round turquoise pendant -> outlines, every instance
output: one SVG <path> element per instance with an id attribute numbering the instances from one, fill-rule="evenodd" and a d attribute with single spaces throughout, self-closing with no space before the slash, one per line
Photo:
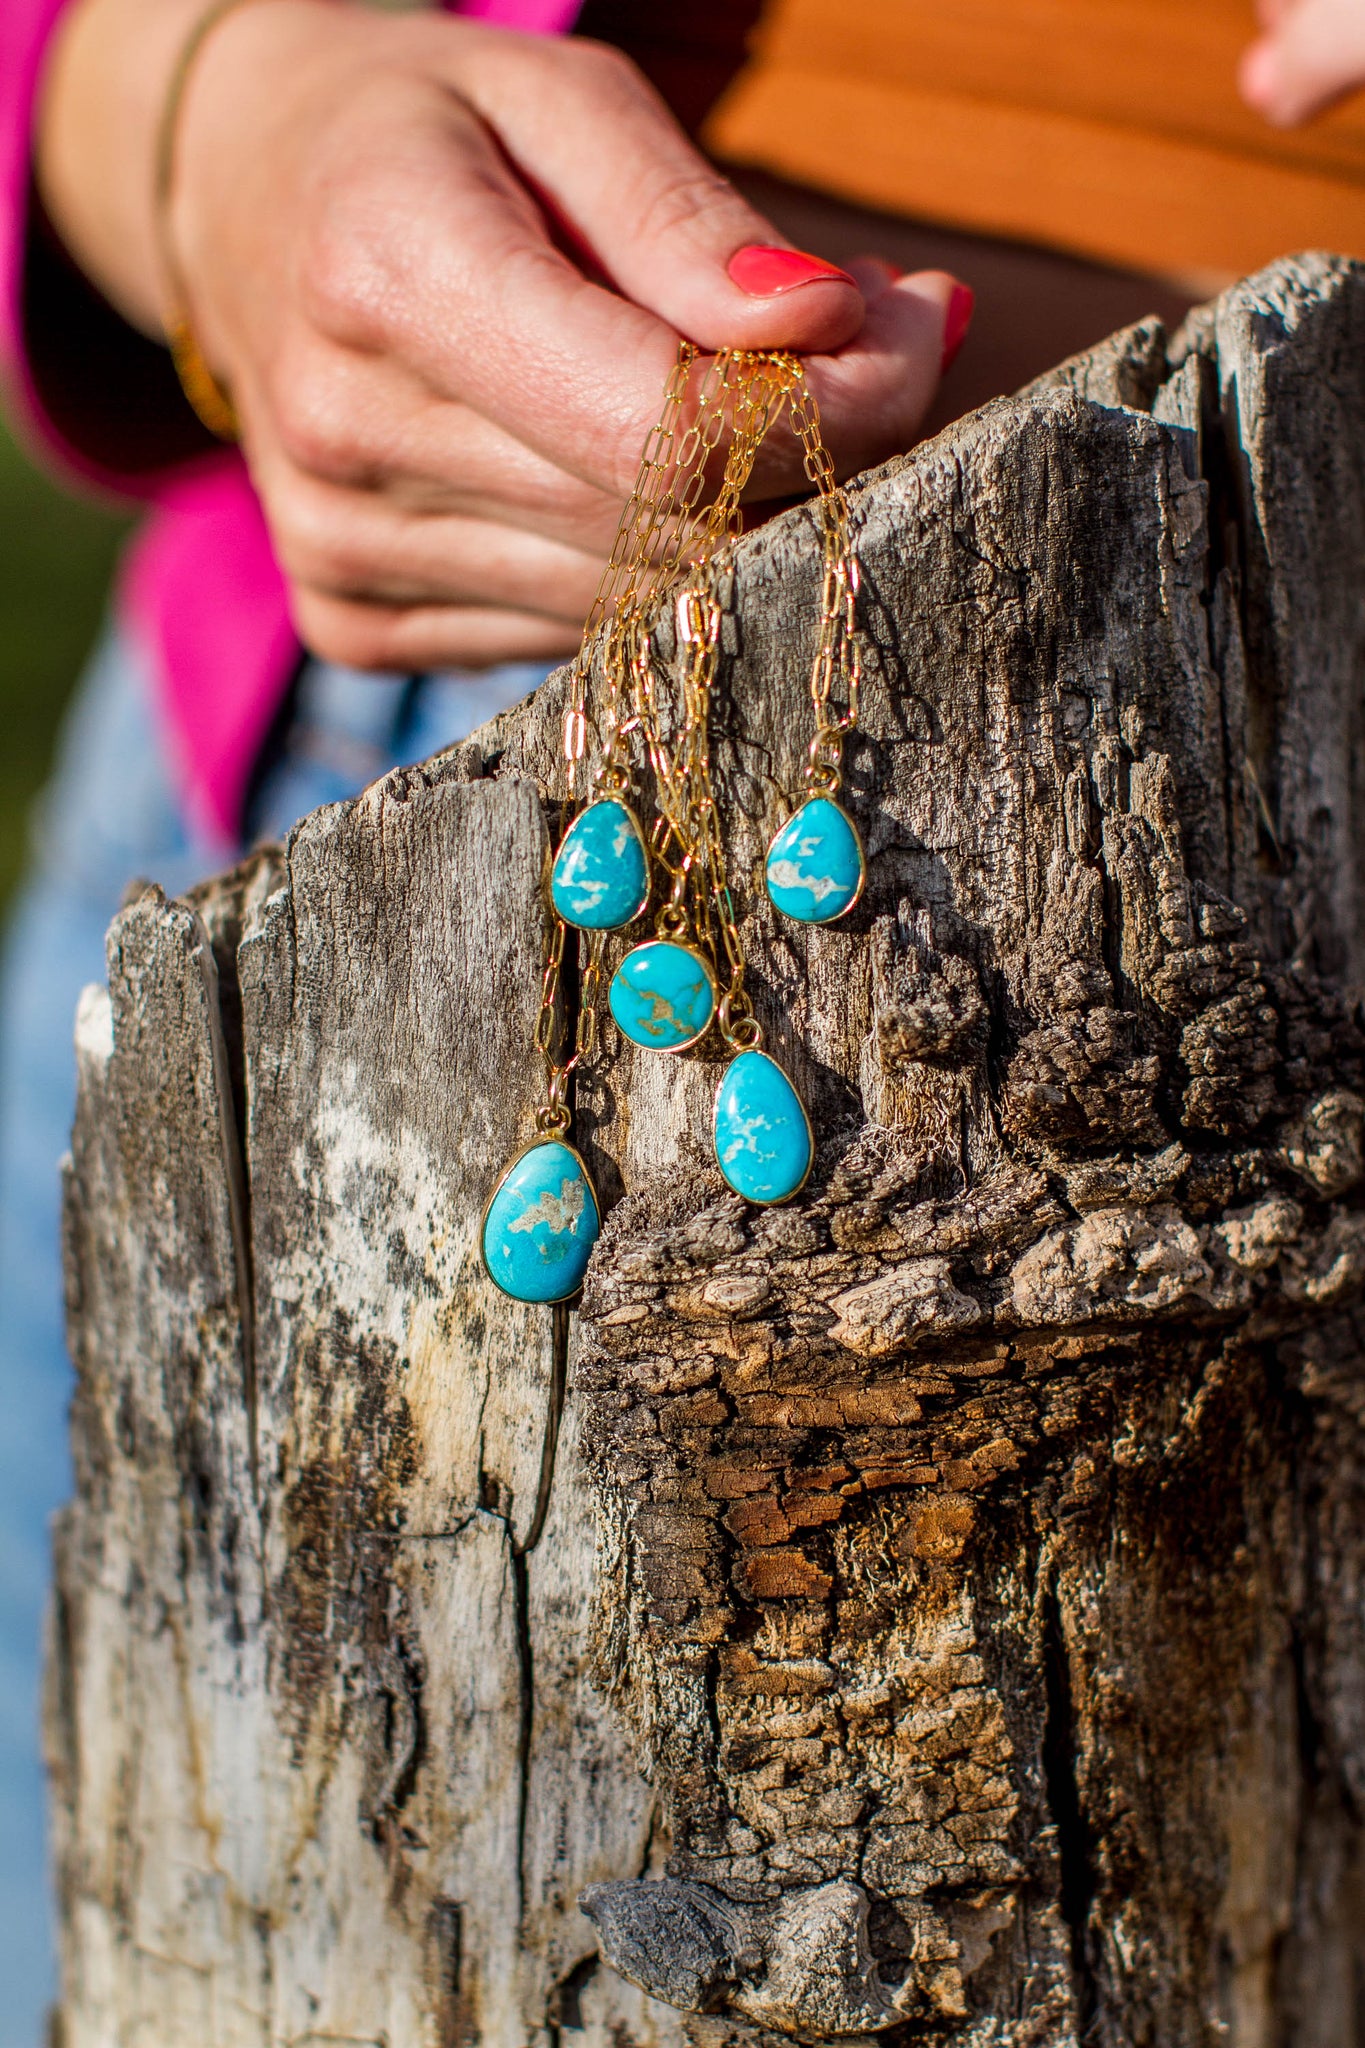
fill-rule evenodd
<path id="1" fill-rule="evenodd" d="M 629 923 L 642 911 L 648 899 L 650 886 L 648 854 L 640 827 L 632 811 L 617 798 L 601 798 L 588 805 L 568 829 L 557 852 L 551 874 L 551 896 L 555 910 L 568 925 L 590 930 L 614 929 Z"/>
<path id="2" fill-rule="evenodd" d="M 730 1063 L 717 1092 L 714 1114 L 714 1140 L 718 1164 L 728 1184 L 745 1199 L 760 1204 L 780 1204 L 795 1195 L 808 1177 L 813 1157 L 813 1136 L 805 1109 L 792 1083 L 774 1060 L 759 1050 L 745 1050 Z"/>
<path id="3" fill-rule="evenodd" d="M 561 1301 L 577 1291 L 601 1226 L 597 1201 L 584 1163 L 574 1148 L 558 1138 L 542 1138 L 515 1157 L 500 1180 L 485 1211 L 480 1250 L 490 1278 L 507 1295 L 521 1302 L 544 1304 Z"/>
<path id="4" fill-rule="evenodd" d="M 816 796 L 808 799 L 776 834 L 767 853 L 765 874 L 769 896 L 777 909 L 794 920 L 810 924 L 829 924 L 849 910 L 861 895 L 866 875 L 865 859 L 857 828 L 842 807 L 830 797 Z"/>
<path id="5" fill-rule="evenodd" d="M 611 1013 L 623 1035 L 638 1046 L 675 1053 L 695 1043 L 708 1028 L 717 1006 L 717 989 L 710 963 L 695 948 L 673 940 L 662 939 L 643 943 L 627 954 L 610 982 L 608 1000 Z"/>

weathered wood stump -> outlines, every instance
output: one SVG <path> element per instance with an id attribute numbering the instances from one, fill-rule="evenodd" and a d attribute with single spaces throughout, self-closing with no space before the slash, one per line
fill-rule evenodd
<path id="1" fill-rule="evenodd" d="M 1239 286 L 1172 340 L 1149 322 L 869 477 L 856 495 L 872 660 L 850 791 L 873 858 L 865 902 L 838 928 L 776 928 L 752 872 L 803 754 L 818 535 L 799 508 L 744 544 L 718 756 L 760 1015 L 809 1099 L 822 1144 L 814 1178 L 789 1208 L 757 1213 L 726 1194 L 706 1152 L 711 1049 L 670 1062 L 621 1049 L 580 1100 L 580 1134 L 612 1212 L 577 1316 L 514 1308 L 482 1278 L 474 1238 L 495 1170 L 525 1136 L 562 680 L 445 758 L 391 777 L 183 903 L 146 892 L 112 928 L 109 987 L 85 999 L 67 1225 L 78 1494 L 60 1525 L 49 1708 L 65 1951 L 61 2038 L 68 2046 L 361 2042 L 397 2048 L 659 2048 L 798 2040 L 1009 2048 L 1360 2048 L 1365 2039 L 1364 1038 L 1355 996 L 1365 982 L 1365 268 L 1310 257 Z"/>

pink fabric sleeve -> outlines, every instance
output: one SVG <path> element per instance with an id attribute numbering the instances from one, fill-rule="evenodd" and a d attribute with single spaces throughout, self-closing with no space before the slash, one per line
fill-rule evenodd
<path id="1" fill-rule="evenodd" d="M 50 36 L 67 0 L 2 0 L 0 7 L 0 363 L 12 409 L 22 425 L 40 432 L 43 423 L 23 349 L 22 316 L 34 115 L 42 67 Z M 91 468 L 55 434 L 46 437 L 52 453 L 83 475 L 91 476 Z"/>
<path id="2" fill-rule="evenodd" d="M 449 9 L 463 15 L 524 32 L 554 35 L 566 34 L 571 30 L 581 10 L 583 0 L 464 0 L 464 4 Z"/>
<path id="3" fill-rule="evenodd" d="M 117 594 L 122 624 L 150 659 L 169 759 L 188 821 L 201 839 L 230 853 L 237 845 L 251 774 L 301 653 L 259 500 L 242 461 L 230 457 L 168 483 L 127 552 Z"/>
<path id="4" fill-rule="evenodd" d="M 177 769 L 187 815 L 203 836 L 228 851 L 237 843 L 252 770 L 301 653 L 263 515 L 244 463 L 233 450 L 207 456 L 179 472 L 149 479 L 110 474 L 66 438 L 40 402 L 24 352 L 24 292 L 33 122 L 42 65 L 52 30 L 67 0 L 0 0 L 0 364 L 16 420 L 53 466 L 79 479 L 153 500 L 128 553 L 118 587 L 119 617 L 148 657 L 172 764 Z M 580 11 L 581 0 L 467 0 L 451 10 L 531 33 L 567 33 Z"/>

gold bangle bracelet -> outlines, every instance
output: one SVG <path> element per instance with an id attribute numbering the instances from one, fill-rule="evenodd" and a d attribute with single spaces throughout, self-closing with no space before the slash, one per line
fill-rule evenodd
<path id="1" fill-rule="evenodd" d="M 204 426 L 219 439 L 234 443 L 239 437 L 239 426 L 229 393 L 204 360 L 190 321 L 187 290 L 175 250 L 170 219 L 175 180 L 180 118 L 194 65 L 212 31 L 229 15 L 253 0 L 218 0 L 196 20 L 180 49 L 168 83 L 156 137 L 154 180 L 154 203 L 157 240 L 171 307 L 165 328 L 171 356 L 185 397 Z"/>

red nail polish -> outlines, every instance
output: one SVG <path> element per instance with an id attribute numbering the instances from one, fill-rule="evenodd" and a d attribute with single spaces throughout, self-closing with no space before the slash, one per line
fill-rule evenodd
<path id="1" fill-rule="evenodd" d="M 974 291 L 968 286 L 960 282 L 955 285 L 948 305 L 944 326 L 942 344 L 941 373 L 946 373 L 958 354 L 966 338 L 971 323 L 974 306 Z"/>
<path id="2" fill-rule="evenodd" d="M 727 266 L 730 277 L 742 291 L 754 296 L 775 296 L 814 282 L 836 281 L 856 286 L 855 282 L 845 271 L 819 258 L 798 251 L 760 245 L 749 245 L 737 251 Z"/>

